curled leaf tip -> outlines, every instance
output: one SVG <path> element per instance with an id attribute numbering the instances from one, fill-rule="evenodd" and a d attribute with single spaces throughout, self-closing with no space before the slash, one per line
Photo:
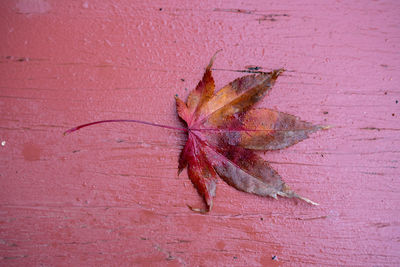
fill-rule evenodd
<path id="1" fill-rule="evenodd" d="M 283 191 L 278 192 L 278 195 L 285 197 L 292 198 L 296 198 L 306 202 L 312 205 L 318 206 L 319 204 L 307 198 L 301 196 L 296 193 L 290 189 L 290 187 L 285 184 L 284 183 L 282 190 Z"/>
<path id="2" fill-rule="evenodd" d="M 308 203 L 313 205 L 318 206 L 319 204 L 307 198 L 303 197 L 297 195 L 297 198 L 302 200 Z"/>
<path id="3" fill-rule="evenodd" d="M 207 69 L 211 69 L 212 66 L 215 60 L 218 53 L 222 51 L 222 49 L 220 49 L 216 51 L 212 57 L 207 67 Z"/>
<path id="4" fill-rule="evenodd" d="M 271 76 L 271 80 L 276 80 L 278 77 L 279 76 L 286 70 L 282 68 L 281 69 L 277 69 L 272 71 Z"/>
<path id="5" fill-rule="evenodd" d="M 219 49 L 214 53 L 213 58 L 215 58 L 215 56 L 219 53 L 223 51 L 223 49 Z"/>
<path id="6" fill-rule="evenodd" d="M 192 211 L 197 213 L 204 214 L 208 213 L 210 210 L 211 209 L 207 209 L 195 208 L 189 205 L 186 206 Z"/>

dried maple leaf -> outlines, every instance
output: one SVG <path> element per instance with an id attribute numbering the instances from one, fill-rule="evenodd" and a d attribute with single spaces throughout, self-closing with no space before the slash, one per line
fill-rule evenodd
<path id="1" fill-rule="evenodd" d="M 290 146 L 309 137 L 310 134 L 318 130 L 329 128 L 324 126 L 313 125 L 289 114 L 269 109 L 252 109 L 255 103 L 261 100 L 271 88 L 284 69 L 275 70 L 269 73 L 259 72 L 236 79 L 216 92 L 211 70 L 215 56 L 214 54 L 206 70 L 202 79 L 190 94 L 186 104 L 176 96 L 176 106 L 179 117 L 186 123 L 186 127 L 182 128 L 137 120 L 105 120 L 88 123 L 67 130 L 64 134 L 71 133 L 85 127 L 101 123 L 116 122 L 133 122 L 187 132 L 187 141 L 181 153 L 179 161 L 179 174 L 186 166 L 188 170 L 188 176 L 206 203 L 206 210 L 190 208 L 195 211 L 206 212 L 211 210 L 216 187 L 217 176 L 219 176 L 229 184 L 239 190 L 261 196 L 298 198 L 316 206 L 318 204 L 293 192 L 283 181 L 278 173 L 270 167 L 270 165 L 254 152 L 255 150 L 266 151 L 282 149 Z"/>
<path id="2" fill-rule="evenodd" d="M 221 177 L 225 182 L 239 190 L 261 196 L 298 198 L 315 205 L 316 203 L 293 192 L 284 182 L 276 171 L 264 160 L 253 151 L 258 150 L 267 151 L 285 148 L 309 137 L 311 133 L 328 127 L 315 125 L 301 120 L 292 115 L 269 109 L 252 109 L 255 103 L 261 100 L 271 88 L 284 69 L 275 70 L 269 73 L 263 73 L 244 76 L 233 81 L 216 92 L 211 70 L 215 56 L 215 54 L 206 69 L 203 78 L 189 95 L 186 104 L 176 96 L 176 106 L 179 117 L 187 124 L 187 141 L 181 153 L 179 161 L 179 173 L 187 166 L 188 176 L 206 203 L 206 210 L 192 209 L 198 211 L 210 211 L 213 205 L 213 198 L 215 194 L 217 176 Z"/>

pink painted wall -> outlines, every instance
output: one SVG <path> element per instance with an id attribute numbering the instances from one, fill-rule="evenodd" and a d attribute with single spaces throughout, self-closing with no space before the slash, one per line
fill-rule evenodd
<path id="1" fill-rule="evenodd" d="M 335 265 L 394 266 L 400 263 L 399 184 L 400 48 L 400 5 L 398 1 L 208 1 L 198 3 L 187 1 L 92 1 L 9 0 L 0 2 L 0 111 L 0 264 L 4 266 L 84 266 L 107 265 L 196 266 Z M 217 88 L 244 74 L 231 70 L 243 70 L 249 65 L 259 66 L 266 70 L 283 67 L 288 70 L 278 81 L 272 92 L 261 105 L 298 115 L 309 122 L 336 125 L 334 129 L 314 134 L 311 138 L 289 149 L 264 155 L 297 192 L 321 204 L 318 208 L 292 200 L 262 198 L 239 192 L 223 183 L 219 182 L 213 211 L 206 216 L 191 212 L 185 205 L 200 205 L 202 201 L 184 173 L 177 177 L 177 159 L 184 140 L 182 133 L 140 125 L 118 124 L 97 126 L 63 138 L 62 132 L 75 125 L 99 119 L 131 118 L 178 126 L 173 95 L 185 97 L 201 77 L 211 55 L 219 48 L 224 49 L 217 57 L 214 74 Z"/>

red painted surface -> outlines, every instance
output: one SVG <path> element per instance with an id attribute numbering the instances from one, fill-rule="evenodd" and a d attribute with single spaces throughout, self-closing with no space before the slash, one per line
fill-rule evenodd
<path id="1" fill-rule="evenodd" d="M 0 156 L 0 264 L 6 266 L 93 265 L 162 265 L 179 266 L 244 265 L 251 266 L 274 265 L 293 266 L 313 264 L 322 266 L 335 265 L 398 265 L 400 261 L 399 188 L 400 35 L 399 24 L 400 3 L 396 1 L 310 1 L 305 3 L 297 1 L 234 1 L 193 3 L 189 1 L 147 2 L 15 0 L 1 1 L 0 86 Z M 242 70 L 249 65 L 259 66 L 266 70 L 283 67 L 288 70 L 278 81 L 272 92 L 262 105 L 297 115 L 310 122 L 336 125 L 334 129 L 314 134 L 311 138 L 286 150 L 264 154 L 296 192 L 322 204 L 317 207 L 286 199 L 274 200 L 241 193 L 220 181 L 213 211 L 207 215 L 194 214 L 185 206 L 203 203 L 185 174 L 177 177 L 177 159 L 184 140 L 182 133 L 140 125 L 125 124 L 99 125 L 63 138 L 62 132 L 75 125 L 99 119 L 129 118 L 179 126 L 174 104 L 175 93 L 184 98 L 200 78 L 211 55 L 219 48 L 223 49 L 216 61 L 214 74 L 218 88 L 242 74 L 231 70 Z"/>

